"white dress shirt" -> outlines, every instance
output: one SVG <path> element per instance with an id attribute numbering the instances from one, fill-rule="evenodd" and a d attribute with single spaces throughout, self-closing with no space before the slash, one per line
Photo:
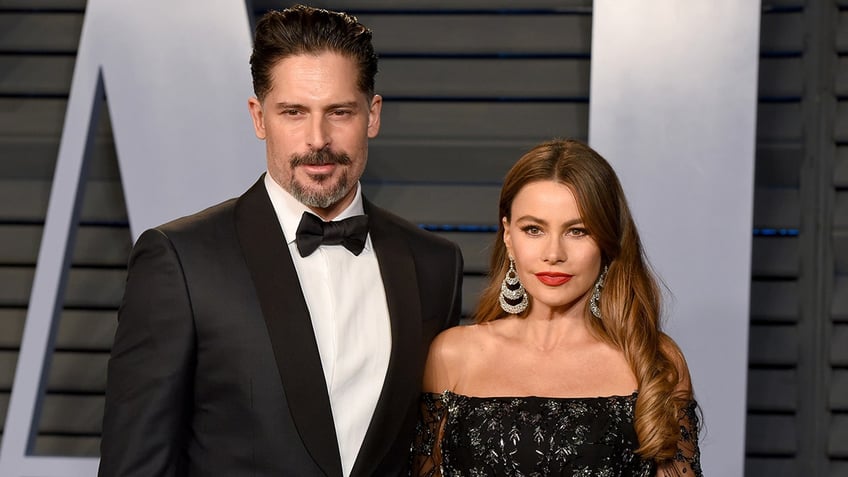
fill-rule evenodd
<path id="1" fill-rule="evenodd" d="M 336 430 L 343 472 L 346 477 L 350 474 L 367 430 L 381 392 L 388 366 L 391 348 L 391 327 L 383 283 L 369 233 L 362 253 L 357 257 L 341 245 L 322 245 L 308 257 L 301 257 L 296 247 L 295 236 L 303 211 L 312 212 L 279 185 L 266 173 L 264 183 L 282 228 L 310 314 L 326 382 Z M 334 221 L 364 214 L 361 192 L 361 184 L 357 184 L 355 199 Z"/>

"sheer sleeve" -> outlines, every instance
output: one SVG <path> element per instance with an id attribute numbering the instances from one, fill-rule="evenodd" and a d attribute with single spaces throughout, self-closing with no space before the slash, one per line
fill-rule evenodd
<path id="1" fill-rule="evenodd" d="M 698 445 L 699 421 L 699 413 L 697 403 L 693 400 L 688 405 L 681 409 L 679 418 L 680 428 L 680 437 L 676 454 L 672 459 L 658 464 L 657 477 L 703 477 L 700 461 L 700 451 Z"/>
<path id="2" fill-rule="evenodd" d="M 420 410 L 418 422 L 416 426 L 416 434 L 410 450 L 411 468 L 411 477 L 435 477 L 440 476 L 441 455 L 440 448 L 443 424 L 447 414 L 444 395 L 429 393 L 422 393 L 420 404 Z"/>

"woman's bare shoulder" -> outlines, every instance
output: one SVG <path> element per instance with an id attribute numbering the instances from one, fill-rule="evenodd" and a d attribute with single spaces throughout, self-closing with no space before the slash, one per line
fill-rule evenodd
<path id="1" fill-rule="evenodd" d="M 454 362 L 462 361 L 471 350 L 480 340 L 480 325 L 460 325 L 443 330 L 432 342 L 430 346 L 430 356 L 449 361 Z"/>
<path id="2" fill-rule="evenodd" d="M 442 331 L 431 343 L 425 368 L 424 390 L 428 392 L 441 392 L 445 390 L 452 390 L 463 376 L 465 371 L 474 360 L 491 347 L 491 330 L 488 324 L 474 324 L 457 326 Z"/>

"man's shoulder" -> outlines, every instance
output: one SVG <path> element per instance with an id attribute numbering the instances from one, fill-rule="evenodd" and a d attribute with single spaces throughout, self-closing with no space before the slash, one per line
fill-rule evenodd
<path id="1" fill-rule="evenodd" d="M 233 249 L 237 242 L 233 217 L 234 205 L 237 199 L 231 199 L 189 215 L 181 217 L 144 231 L 135 242 L 133 248 L 135 253 L 141 253 L 141 251 L 165 247 L 172 250 L 183 258 L 195 256 L 207 256 L 212 251 L 218 251 L 228 249 Z"/>
<path id="2" fill-rule="evenodd" d="M 154 228 L 167 235 L 191 233 L 219 227 L 227 223 L 231 223 L 237 198 L 232 198 L 192 214 L 177 218 Z"/>
<path id="3" fill-rule="evenodd" d="M 198 232 L 207 232 L 211 229 L 233 226 L 237 205 L 249 196 L 254 198 L 264 193 L 263 177 L 261 175 L 258 181 L 240 196 L 228 199 L 199 211 L 170 221 L 153 228 L 153 229 L 166 234 L 180 234 Z"/>

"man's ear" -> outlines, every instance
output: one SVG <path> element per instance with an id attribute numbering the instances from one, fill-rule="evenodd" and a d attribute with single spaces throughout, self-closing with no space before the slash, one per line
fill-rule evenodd
<path id="1" fill-rule="evenodd" d="M 266 139 L 266 133 L 264 121 L 264 114 L 262 105 L 256 97 L 250 97 L 248 100 L 248 104 L 249 112 L 251 116 L 255 132 L 256 137 L 262 140 Z"/>
<path id="2" fill-rule="evenodd" d="M 382 104 L 382 97 L 379 95 L 374 95 L 370 103 L 367 133 L 368 138 L 373 139 L 379 134 Z"/>

